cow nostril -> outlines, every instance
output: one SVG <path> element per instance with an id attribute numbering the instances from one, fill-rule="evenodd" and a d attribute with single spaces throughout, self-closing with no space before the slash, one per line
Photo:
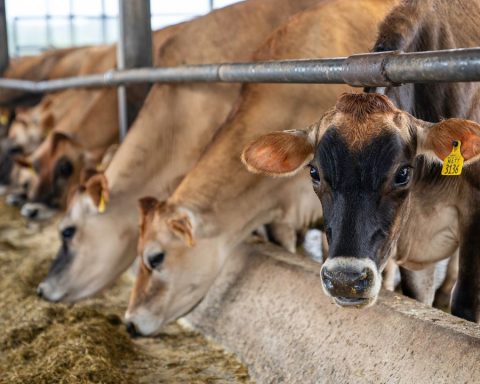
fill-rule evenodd
<path id="1" fill-rule="evenodd" d="M 327 290 L 331 290 L 334 288 L 333 281 L 334 275 L 325 268 L 323 268 L 321 272 L 323 284 Z"/>
<path id="2" fill-rule="evenodd" d="M 367 279 L 368 279 L 368 269 L 366 268 L 364 268 L 359 274 L 357 278 L 356 277 L 356 281 L 363 281 Z"/>
<path id="3" fill-rule="evenodd" d="M 43 289 L 39 286 L 36 291 L 37 295 L 39 298 L 43 298 L 44 296 Z"/>
<path id="4" fill-rule="evenodd" d="M 324 279 L 328 279 L 330 280 L 334 278 L 334 274 L 326 269 L 327 268 L 323 268 L 322 271 L 322 276 Z"/>
<path id="5" fill-rule="evenodd" d="M 37 209 L 33 209 L 29 211 L 28 216 L 29 218 L 33 218 L 32 219 L 37 217 L 39 212 L 39 210 Z"/>
<path id="6" fill-rule="evenodd" d="M 136 328 L 133 322 L 127 322 L 126 325 L 126 329 L 129 334 L 133 337 L 135 337 L 139 336 L 139 333 L 138 333 Z"/>

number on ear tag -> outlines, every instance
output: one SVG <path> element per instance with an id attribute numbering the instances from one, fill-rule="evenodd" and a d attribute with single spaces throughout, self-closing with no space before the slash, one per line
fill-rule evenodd
<path id="1" fill-rule="evenodd" d="M 445 176 L 457 176 L 461 174 L 464 161 L 463 157 L 460 150 L 461 146 L 461 141 L 454 141 L 452 151 L 444 160 L 441 174 Z"/>

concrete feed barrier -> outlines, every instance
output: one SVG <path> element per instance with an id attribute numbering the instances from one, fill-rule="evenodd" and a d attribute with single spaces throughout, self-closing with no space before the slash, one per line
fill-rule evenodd
<path id="1" fill-rule="evenodd" d="M 205 299 L 186 319 L 189 324 L 235 353 L 247 364 L 252 377 L 260 383 L 471 383 L 480 382 L 480 326 L 433 309 L 394 293 L 382 292 L 379 302 L 373 307 L 361 310 L 340 308 L 330 302 L 322 290 L 318 275 L 319 265 L 299 256 L 289 254 L 271 245 L 243 245 L 230 260 Z"/>

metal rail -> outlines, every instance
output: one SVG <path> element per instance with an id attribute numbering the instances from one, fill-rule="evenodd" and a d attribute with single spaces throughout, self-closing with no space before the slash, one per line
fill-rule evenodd
<path id="1" fill-rule="evenodd" d="M 96 87 L 109 87 L 140 83 L 226 82 L 291 83 L 312 83 L 347 84 L 358 87 L 398 85 L 404 83 L 457 82 L 480 81 L 480 48 L 463 49 L 407 53 L 401 53 L 396 51 L 355 55 L 342 58 L 245 63 L 195 65 L 159 68 L 137 69 L 118 71 L 111 71 L 101 74 L 36 82 L 16 79 L 0 78 L 0 88 L 6 88 L 41 93 L 61 90 L 69 88 Z"/>

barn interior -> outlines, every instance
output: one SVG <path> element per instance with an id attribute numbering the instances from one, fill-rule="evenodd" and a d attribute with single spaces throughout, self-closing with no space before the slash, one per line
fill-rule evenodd
<path id="1" fill-rule="evenodd" d="M 173 3 L 159 0 L 41 0 L 0 0 L 0 323 L 0 383 L 438 383 L 477 382 L 480 374 L 480 266 L 477 243 L 480 222 L 477 161 L 480 157 L 480 90 L 480 31 L 473 16 L 480 15 L 480 0 L 254 0 L 184 0 Z M 378 177 L 365 189 L 366 174 Z M 375 139 L 387 144 L 377 150 Z M 368 205 L 374 192 L 378 203 Z"/>

